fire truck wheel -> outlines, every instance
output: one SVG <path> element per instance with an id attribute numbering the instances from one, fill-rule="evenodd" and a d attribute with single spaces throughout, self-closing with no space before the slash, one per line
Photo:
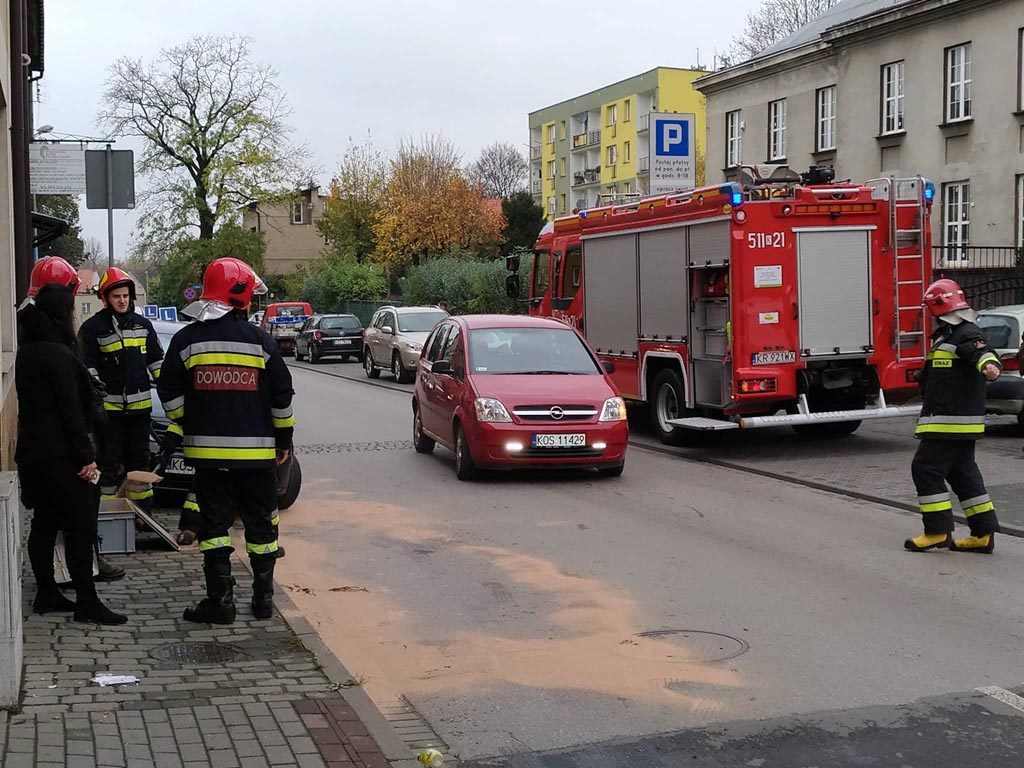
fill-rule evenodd
<path id="1" fill-rule="evenodd" d="M 807 437 L 838 437 L 852 434 L 859 428 L 862 422 L 858 420 L 854 421 L 849 421 L 818 424 L 812 424 L 794 425 L 793 429 L 797 434 Z"/>
<path id="2" fill-rule="evenodd" d="M 669 420 L 681 418 L 686 415 L 684 383 L 680 375 L 671 369 L 664 369 L 656 375 L 651 389 L 650 402 L 651 413 L 650 419 L 653 430 L 661 442 L 672 445 L 681 445 L 687 437 L 684 430 L 668 423 Z"/>

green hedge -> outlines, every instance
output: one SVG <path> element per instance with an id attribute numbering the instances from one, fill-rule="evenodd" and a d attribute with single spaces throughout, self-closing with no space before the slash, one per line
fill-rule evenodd
<path id="1" fill-rule="evenodd" d="M 450 258 L 438 258 L 409 269 L 406 276 L 399 281 L 403 303 L 407 305 L 434 305 L 443 300 L 447 300 L 450 312 L 462 314 L 496 313 L 505 314 L 522 314 L 527 311 L 525 302 L 507 297 L 505 283 L 507 273 L 504 260 L 500 259 L 485 262 Z M 520 278 L 523 288 L 519 299 L 525 298 L 525 287 L 529 278 L 530 256 L 527 252 L 521 259 Z"/>
<path id="2" fill-rule="evenodd" d="M 387 279 L 381 270 L 375 266 L 331 259 L 322 259 L 310 265 L 305 272 L 297 292 L 299 300 L 309 302 L 317 313 L 332 313 L 345 312 L 347 302 L 375 301 L 383 298 L 387 292 Z"/>

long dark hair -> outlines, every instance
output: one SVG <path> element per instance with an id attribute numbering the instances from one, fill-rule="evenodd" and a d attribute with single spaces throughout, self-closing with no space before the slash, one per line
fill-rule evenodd
<path id="1" fill-rule="evenodd" d="M 69 346 L 78 355 L 78 348 L 74 316 L 74 295 L 68 287 L 57 284 L 48 284 L 41 288 L 35 300 L 36 307 L 51 320 L 60 331 L 61 341 Z"/>

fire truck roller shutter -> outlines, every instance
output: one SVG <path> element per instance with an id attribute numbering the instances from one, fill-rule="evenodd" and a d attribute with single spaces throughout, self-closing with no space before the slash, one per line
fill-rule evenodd
<path id="1" fill-rule="evenodd" d="M 810 357 L 825 357 L 841 355 L 867 355 L 864 348 L 872 345 L 871 318 L 870 227 L 856 228 L 831 228 L 796 230 L 799 282 L 799 297 L 800 350 L 809 350 Z"/>
<path id="2" fill-rule="evenodd" d="M 730 256 L 731 241 L 730 234 L 730 223 L 727 219 L 692 225 L 689 229 L 689 253 L 690 263 L 695 266 L 718 265 L 726 263 Z"/>
<path id="3" fill-rule="evenodd" d="M 590 237 L 583 239 L 584 263 L 583 275 L 584 285 L 584 313 L 588 341 L 600 352 L 632 354 L 638 352 L 637 234 L 629 234 Z"/>
<path id="4" fill-rule="evenodd" d="M 686 268 L 687 231 L 685 226 L 640 234 L 639 250 L 640 304 L 640 334 L 642 338 L 664 340 L 669 337 L 676 342 L 687 335 L 688 283 Z"/>

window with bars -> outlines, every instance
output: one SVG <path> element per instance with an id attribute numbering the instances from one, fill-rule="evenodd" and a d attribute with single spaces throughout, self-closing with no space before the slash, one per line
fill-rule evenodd
<path id="1" fill-rule="evenodd" d="M 824 88 L 818 89 L 816 101 L 816 150 L 820 152 L 836 149 L 836 86 L 832 85 Z"/>
<path id="2" fill-rule="evenodd" d="M 904 131 L 904 61 L 899 61 L 883 65 L 881 78 L 882 116 L 882 134 L 898 133 Z"/>
<path id="3" fill-rule="evenodd" d="M 946 49 L 946 122 L 968 119 L 972 116 L 971 91 L 972 78 L 971 43 L 966 43 Z"/>
<path id="4" fill-rule="evenodd" d="M 784 160 L 786 156 L 786 101 L 783 99 L 770 102 L 768 111 L 769 147 L 769 160 Z"/>
<path id="5" fill-rule="evenodd" d="M 726 130 L 726 167 L 731 168 L 740 164 L 742 155 L 742 138 L 741 131 L 740 110 L 726 112 L 725 118 Z"/>
<path id="6" fill-rule="evenodd" d="M 944 196 L 944 244 L 947 250 L 946 257 L 947 261 L 968 259 L 966 247 L 970 244 L 970 184 L 968 180 L 946 183 L 943 188 Z"/>

